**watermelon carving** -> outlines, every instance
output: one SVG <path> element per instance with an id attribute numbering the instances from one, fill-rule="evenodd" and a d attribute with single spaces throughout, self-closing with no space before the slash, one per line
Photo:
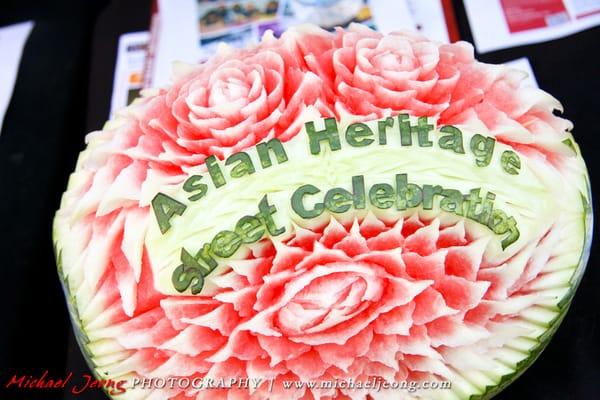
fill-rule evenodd
<path id="1" fill-rule="evenodd" d="M 79 342 L 92 371 L 102 380 L 125 381 L 124 391 L 108 386 L 107 393 L 115 398 L 150 399 L 379 399 L 390 398 L 461 399 L 490 398 L 519 376 L 544 348 L 564 316 L 586 265 L 591 237 L 590 191 L 586 168 L 571 134 L 572 123 L 553 114 L 561 104 L 542 90 L 520 87 L 521 72 L 477 62 L 468 43 L 439 44 L 405 31 L 384 36 L 356 24 L 332 33 L 310 26 L 295 28 L 277 39 L 268 33 L 257 47 L 243 50 L 221 49 L 216 57 L 201 65 L 176 65 L 172 87 L 148 91 L 97 132 L 90 133 L 55 218 L 54 237 L 58 267 Z"/>

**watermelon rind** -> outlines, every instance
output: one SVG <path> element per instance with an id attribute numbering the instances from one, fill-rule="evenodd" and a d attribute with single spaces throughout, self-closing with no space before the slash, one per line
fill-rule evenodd
<path id="1" fill-rule="evenodd" d="M 590 253 L 593 224 L 593 211 L 591 205 L 591 194 L 589 180 L 586 172 L 577 185 L 585 187 L 585 193 L 581 192 L 581 219 L 576 225 L 576 235 L 583 238 L 582 249 L 578 256 L 578 261 L 575 265 L 561 267 L 560 271 L 569 271 L 569 273 L 556 274 L 565 281 L 560 283 L 568 287 L 567 292 L 551 306 L 536 305 L 522 313 L 521 317 L 524 323 L 529 323 L 542 333 L 532 337 L 522 337 L 506 345 L 507 359 L 518 359 L 515 363 L 504 362 L 503 366 L 512 372 L 501 375 L 486 374 L 479 371 L 463 376 L 457 371 L 460 382 L 453 382 L 453 389 L 449 391 L 441 391 L 431 395 L 437 398 L 488 399 L 497 394 L 526 371 L 539 356 L 566 315 L 576 290 L 581 281 Z M 96 336 L 93 331 L 86 329 L 85 319 L 80 314 L 75 292 L 71 287 L 69 278 L 63 269 L 63 257 L 62 246 L 68 246 L 69 240 L 60 236 L 65 232 L 56 220 L 53 233 L 55 244 L 55 251 L 57 266 L 67 301 L 69 311 L 74 327 L 76 339 L 94 376 L 98 379 L 107 379 L 102 374 L 106 370 L 112 380 L 129 375 L 111 375 L 108 371 L 113 363 L 117 363 L 121 354 L 110 352 L 111 344 Z M 149 241 L 156 245 L 150 249 L 160 255 L 172 252 L 165 243 L 181 243 L 178 239 L 191 233 L 177 228 L 185 225 L 185 221 L 175 222 L 173 231 L 166 236 L 168 240 L 163 240 L 161 235 L 162 243 Z M 332 176 L 327 174 L 327 167 L 310 177 L 314 179 L 320 173 L 325 181 L 331 179 L 332 184 L 338 184 Z M 583 165 L 582 170 L 585 171 L 579 148 L 575 142 L 571 141 L 565 145 L 575 150 L 579 162 Z M 136 397 L 140 393 L 128 392 L 119 397 L 125 398 Z M 69 182 L 69 188 L 77 184 L 75 176 Z M 359 149 L 350 155 L 349 159 L 356 159 Z M 304 145 L 296 142 L 289 144 L 290 148 Z M 352 169 L 350 164 L 346 164 L 345 174 Z M 330 157 L 331 153 L 324 152 L 323 159 Z M 486 177 L 489 171 L 483 171 L 480 176 Z M 80 158 L 80 162 L 86 155 L 85 151 Z M 254 205 L 254 198 L 247 203 Z M 194 212 L 190 206 L 189 215 Z M 235 187 L 231 187 L 230 191 L 235 192 Z M 291 164 L 283 167 L 293 168 Z M 241 206 L 240 213 L 245 212 Z M 240 186 L 245 184 L 241 181 Z"/>

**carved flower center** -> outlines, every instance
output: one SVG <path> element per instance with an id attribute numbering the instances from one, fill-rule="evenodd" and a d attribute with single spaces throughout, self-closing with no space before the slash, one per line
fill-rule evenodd
<path id="1" fill-rule="evenodd" d="M 249 87 L 245 82 L 235 78 L 229 78 L 231 79 L 217 81 L 210 92 L 209 101 L 209 106 L 221 106 L 242 100 L 248 99 Z"/>
<path id="2" fill-rule="evenodd" d="M 368 307 L 370 301 L 381 295 L 381 283 L 374 280 L 370 285 L 363 277 L 350 273 L 337 273 L 318 278 L 314 280 L 297 294 L 290 302 L 281 309 L 278 316 L 280 329 L 290 334 L 309 333 L 318 332 L 348 320 Z"/>
<path id="3" fill-rule="evenodd" d="M 399 70 L 403 69 L 412 68 L 414 64 L 412 58 L 405 55 L 400 54 L 392 52 L 391 49 L 380 53 L 377 53 L 373 56 L 372 61 L 373 65 L 380 70 Z"/>

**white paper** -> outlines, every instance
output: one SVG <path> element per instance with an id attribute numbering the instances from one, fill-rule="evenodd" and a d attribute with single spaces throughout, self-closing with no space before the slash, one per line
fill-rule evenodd
<path id="1" fill-rule="evenodd" d="M 411 11 L 415 24 L 415 29 L 431 40 L 445 42 L 449 42 L 449 36 L 442 4 L 441 0 L 408 0 L 409 8 Z"/>
<path id="2" fill-rule="evenodd" d="M 520 30 L 510 29 L 508 20 L 505 11 L 509 8 L 500 0 L 465 0 L 464 3 L 477 50 L 482 53 L 505 48 L 528 44 L 537 43 L 566 36 L 600 24 L 600 0 L 558 0 L 549 2 L 562 5 L 563 11 L 551 15 L 547 15 L 545 23 L 548 26 L 537 26 L 533 22 L 531 28 L 524 28 Z M 521 15 L 526 15 L 526 10 L 522 10 Z M 539 7 L 545 7 L 541 2 Z M 528 0 L 527 4 L 534 3 Z"/>
<path id="3" fill-rule="evenodd" d="M 374 16 L 375 24 L 378 30 L 386 34 L 395 30 L 404 29 L 414 30 L 419 32 L 431 40 L 445 42 L 449 42 L 449 36 L 443 8 L 441 0 L 370 0 L 371 8 Z"/>
<path id="4" fill-rule="evenodd" d="M 111 101 L 111 116 L 115 111 L 128 105 L 134 97 L 143 86 L 143 75 L 148 43 L 150 35 L 148 31 L 142 32 L 128 33 L 120 36 L 113 83 L 113 89 Z"/>
<path id="5" fill-rule="evenodd" d="M 194 63 L 205 61 L 214 54 L 222 42 L 233 47 L 246 47 L 258 42 L 266 30 L 271 29 L 277 36 L 292 24 L 309 22 L 317 23 L 314 12 L 321 11 L 322 25 L 330 23 L 335 25 L 358 20 L 367 24 L 371 23 L 369 7 L 369 0 L 339 0 L 330 5 L 326 4 L 315 6 L 300 0 L 158 0 L 158 23 L 155 32 L 156 41 L 153 45 L 153 53 L 148 61 L 150 72 L 145 82 L 149 86 L 164 86 L 170 82 L 173 61 L 180 61 Z"/>
<path id="6" fill-rule="evenodd" d="M 151 44 L 153 52 L 147 62 L 150 70 L 145 78 L 147 86 L 159 87 L 169 84 L 174 60 L 192 63 L 203 62 L 214 54 L 221 43 L 225 43 L 233 47 L 246 47 L 259 41 L 263 33 L 268 29 L 278 35 L 291 25 L 308 22 L 330 29 L 336 26 L 346 26 L 351 22 L 359 22 L 386 33 L 391 31 L 405 29 L 418 31 L 433 40 L 448 42 L 448 32 L 441 0 L 340 0 L 324 2 L 310 2 L 301 0 L 158 0 L 158 26 L 152 30 L 156 42 Z"/>
<path id="7" fill-rule="evenodd" d="M 158 0 L 159 20 L 159 29 L 150 83 L 154 87 L 160 87 L 170 84 L 174 62 L 179 61 L 196 64 L 199 59 L 199 37 L 196 0 Z"/>
<path id="8" fill-rule="evenodd" d="M 528 58 L 525 57 L 517 59 L 504 63 L 511 68 L 517 69 L 527 73 L 529 75 L 521 82 L 521 86 L 537 87 L 539 86 L 536 79 L 532 68 Z"/>
<path id="9" fill-rule="evenodd" d="M 0 28 L 0 123 L 0 132 L 2 127 L 4 117 L 10 101 L 14 87 L 18 71 L 19 64 L 25 43 L 34 25 L 31 20 L 26 22 L 12 25 Z"/>
<path id="10" fill-rule="evenodd" d="M 402 29 L 407 29 L 414 30 L 416 26 L 412 13 L 406 0 L 388 1 L 390 0 L 371 0 L 372 10 L 375 22 L 379 31 L 385 34 Z"/>

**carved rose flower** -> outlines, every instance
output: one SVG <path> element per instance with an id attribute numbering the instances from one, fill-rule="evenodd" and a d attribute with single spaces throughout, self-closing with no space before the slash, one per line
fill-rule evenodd
<path id="1" fill-rule="evenodd" d="M 487 239 L 472 241 L 467 236 L 462 222 L 443 227 L 438 220 L 424 221 L 415 215 L 388 225 L 370 215 L 363 221 L 344 226 L 332 218 L 327 226 L 313 230 L 297 229 L 294 236 L 282 244 L 263 239 L 247 259 L 230 261 L 226 270 L 214 280 L 218 288 L 213 295 L 161 298 L 151 310 L 101 331 L 100 338 L 113 338 L 132 353 L 123 365 L 138 365 L 137 374 L 154 377 L 197 376 L 217 380 L 240 376 L 265 379 L 255 390 L 233 389 L 239 398 L 270 399 L 338 398 L 362 399 L 366 396 L 386 396 L 385 392 L 344 388 L 285 388 L 284 381 L 298 382 L 348 380 L 365 382 L 380 378 L 389 382 L 453 380 L 452 366 L 461 366 L 463 350 L 476 343 L 490 350 L 503 344 L 502 335 L 494 337 L 502 327 L 496 323 L 531 305 L 537 298 L 521 292 L 532 278 L 521 261 L 480 269 Z M 232 390 L 188 388 L 185 395 L 203 399 L 230 398 Z M 164 396 L 180 395 L 185 391 L 175 388 L 158 391 Z M 514 271 L 510 280 L 504 278 L 507 270 Z M 267 379 L 274 379 L 270 388 Z"/>
<path id="2" fill-rule="evenodd" d="M 332 379 L 440 380 L 452 378 L 452 367 L 465 367 L 464 347 L 477 342 L 486 351 L 503 345 L 502 321 L 531 304 L 527 287 L 538 278 L 548 248 L 560 238 L 551 232 L 519 257 L 497 266 L 482 261 L 484 244 L 469 237 L 461 224 L 444 225 L 436 219 L 401 218 L 392 225 L 369 217 L 346 227 L 335 220 L 315 230 L 299 229 L 283 243 L 266 240 L 253 247 L 247 259 L 228 262 L 224 273 L 214 278 L 215 293 L 192 296 L 169 296 L 156 289 L 155 267 L 145 244 L 152 197 L 164 186 L 182 184 L 190 168 L 200 166 L 210 154 L 222 158 L 271 138 L 290 139 L 301 130 L 304 112 L 338 118 L 351 114 L 360 121 L 407 112 L 415 116 L 435 116 L 440 124 L 472 124 L 525 153 L 537 154 L 557 163 L 564 148 L 546 145 L 567 134 L 569 122 L 551 114 L 558 103 L 544 92 L 519 88 L 520 73 L 474 61 L 470 45 L 432 43 L 415 34 L 395 33 L 385 36 L 355 25 L 348 30 L 331 33 L 314 28 L 293 30 L 278 39 L 268 36 L 255 49 L 222 51 L 216 58 L 178 73 L 172 87 L 150 92 L 123 111 L 101 131 L 90 134 L 55 220 L 59 264 L 76 322 L 96 367 L 123 379 L 172 377 L 197 378 L 241 377 L 274 379 L 274 387 L 215 389 L 165 387 L 143 392 L 151 398 L 260 399 L 363 398 L 384 393 L 341 389 L 282 389 L 283 380 Z"/>
<path id="3" fill-rule="evenodd" d="M 339 29 L 335 34 L 315 29 L 307 29 L 303 34 L 309 39 L 299 42 L 308 67 L 328 83 L 325 87 L 328 102 L 338 116 L 351 114 L 353 119 L 366 120 L 396 115 L 404 111 L 413 115 L 438 117 L 438 124 L 475 124 L 495 135 L 500 141 L 517 146 L 528 153 L 556 156 L 557 149 L 547 144 L 549 139 L 566 138 L 572 126 L 570 122 L 552 114 L 553 109 L 562 110 L 560 103 L 550 95 L 535 88 L 520 88 L 525 73 L 500 66 L 481 63 L 474 58 L 472 45 L 465 42 L 445 44 L 430 41 L 421 35 L 409 32 L 393 32 L 386 36 L 358 24 L 353 24 L 347 30 Z"/>

